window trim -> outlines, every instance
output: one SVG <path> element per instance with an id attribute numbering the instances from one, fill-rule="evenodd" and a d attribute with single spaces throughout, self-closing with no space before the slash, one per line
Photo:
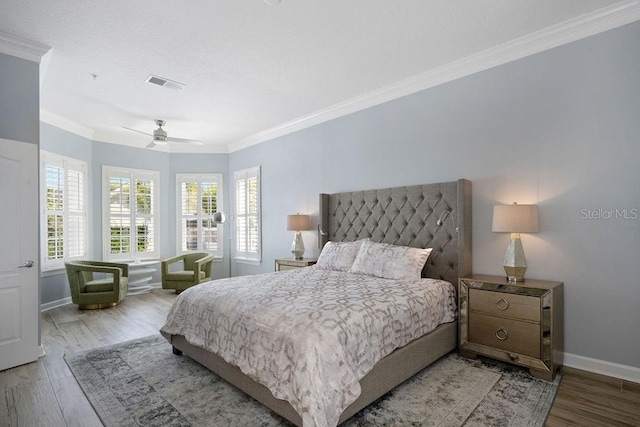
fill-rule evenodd
<path id="1" fill-rule="evenodd" d="M 89 215 L 88 208 L 88 166 L 87 162 L 77 159 L 41 150 L 40 151 L 40 246 L 41 272 L 48 276 L 65 269 L 65 261 L 85 259 L 88 253 L 88 219 Z M 48 261 L 48 252 L 47 233 L 48 229 L 47 216 L 47 178 L 46 169 L 47 165 L 51 165 L 60 167 L 64 170 L 65 178 L 65 190 L 69 183 L 68 174 L 70 170 L 80 172 L 82 176 L 82 186 L 81 190 L 83 203 L 82 210 L 79 215 L 82 219 L 82 254 L 73 257 L 68 255 L 68 242 L 69 238 L 67 234 L 63 232 L 63 258 L 53 261 Z M 69 212 L 68 204 L 70 199 L 63 196 L 63 230 L 69 230 L 68 224 Z"/>
<path id="2" fill-rule="evenodd" d="M 235 200 L 234 207 L 234 222 L 233 226 L 235 230 L 235 238 L 233 241 L 234 252 L 233 259 L 240 262 L 260 264 L 262 260 L 262 226 L 261 203 L 261 167 L 258 166 L 233 172 L 233 184 Z M 240 251 L 238 247 L 238 229 L 237 225 L 239 220 L 243 217 L 248 219 L 250 215 L 242 215 L 238 214 L 238 192 L 237 185 L 240 180 L 246 180 L 254 176 L 257 180 L 256 192 L 257 214 L 254 216 L 257 217 L 257 252 Z M 246 194 L 244 200 L 249 200 Z M 249 224 L 245 224 L 247 230 Z"/>
<path id="3" fill-rule="evenodd" d="M 223 173 L 186 173 L 184 174 L 176 174 L 176 254 L 182 254 L 187 253 L 192 251 L 184 251 L 182 248 L 182 219 L 183 215 L 182 208 L 182 182 L 196 182 L 199 184 L 205 181 L 210 182 L 215 181 L 217 185 L 217 193 L 216 208 L 218 212 L 224 212 L 223 198 L 224 200 Z M 198 248 L 197 251 L 212 253 L 215 259 L 222 259 L 224 256 L 224 226 L 217 226 L 218 248 L 214 251 Z M 202 202 L 200 198 L 198 200 L 198 219 L 202 219 Z"/>
<path id="4" fill-rule="evenodd" d="M 102 168 L 102 242 L 103 260 L 110 261 L 130 262 L 150 260 L 156 260 L 160 258 L 160 216 L 159 205 L 160 183 L 160 172 L 158 171 L 103 165 Z M 132 250 L 137 246 L 132 242 L 136 242 L 135 236 L 131 234 L 130 247 L 131 249 L 126 257 L 120 254 L 115 255 L 111 254 L 110 223 L 110 177 L 115 174 L 120 176 L 127 175 L 132 182 L 142 177 L 150 178 L 153 182 L 153 188 L 151 196 L 152 200 L 152 215 L 154 228 L 153 233 L 154 250 L 151 252 L 139 252 Z M 136 211 L 130 211 L 131 224 L 135 224 L 135 219 Z M 133 233 L 134 225 L 129 232 Z"/>

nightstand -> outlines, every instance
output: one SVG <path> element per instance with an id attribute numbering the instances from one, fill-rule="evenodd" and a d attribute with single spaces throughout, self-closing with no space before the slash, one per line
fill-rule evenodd
<path id="1" fill-rule="evenodd" d="M 305 258 L 301 259 L 287 258 L 280 259 L 275 259 L 275 271 L 283 271 L 297 268 L 301 268 L 310 266 L 316 264 L 318 258 Z"/>
<path id="2" fill-rule="evenodd" d="M 552 382 L 558 368 L 562 366 L 563 348 L 563 282 L 558 282 L 527 279 L 523 282 L 509 283 L 504 276 L 473 275 L 459 279 L 459 349 L 462 356 L 473 358 L 478 354 L 505 361 L 529 368 L 531 375 Z"/>

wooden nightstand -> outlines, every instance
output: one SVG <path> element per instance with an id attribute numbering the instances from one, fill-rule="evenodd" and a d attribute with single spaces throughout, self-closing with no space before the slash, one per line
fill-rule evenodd
<path id="1" fill-rule="evenodd" d="M 550 381 L 555 377 L 556 371 L 562 365 L 563 345 L 563 283 L 528 279 L 523 282 L 511 283 L 503 276 L 474 275 L 459 279 L 459 350 L 462 355 L 471 358 L 479 354 L 527 367 L 533 376 Z"/>
<path id="2" fill-rule="evenodd" d="M 280 259 L 275 259 L 275 271 L 283 271 L 298 268 L 307 267 L 316 264 L 318 258 L 305 258 L 301 259 L 287 258 Z"/>

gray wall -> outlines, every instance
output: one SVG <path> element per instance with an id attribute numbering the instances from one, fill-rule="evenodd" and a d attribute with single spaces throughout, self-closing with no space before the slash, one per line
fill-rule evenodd
<path id="1" fill-rule="evenodd" d="M 528 263 L 527 277 L 565 281 L 565 350 L 569 353 L 640 368 L 640 341 L 637 329 L 640 324 L 640 262 L 640 221 L 632 212 L 640 213 L 640 187 L 638 181 L 640 118 L 640 23 L 636 23 L 523 59 L 230 154 L 230 172 L 257 165 L 262 165 L 263 263 L 259 266 L 238 264 L 239 275 L 272 271 L 274 258 L 288 256 L 292 233 L 285 231 L 285 215 L 297 212 L 317 215 L 317 193 L 466 179 L 473 180 L 474 272 L 503 275 L 502 263 L 509 235 L 491 232 L 492 205 L 515 202 L 539 204 L 541 218 L 540 233 L 522 236 Z M 584 219 L 584 211 L 626 209 L 628 218 Z M 308 255 L 317 254 L 315 232 L 303 232 Z"/>
<path id="2" fill-rule="evenodd" d="M 39 140 L 39 64 L 26 60 L 0 53 L 0 138 L 37 144 Z"/>

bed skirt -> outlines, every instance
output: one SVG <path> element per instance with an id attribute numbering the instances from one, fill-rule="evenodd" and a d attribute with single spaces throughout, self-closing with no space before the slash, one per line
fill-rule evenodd
<path id="1" fill-rule="evenodd" d="M 340 417 L 339 423 L 343 422 L 388 392 L 457 347 L 457 321 L 439 325 L 439 326 L 432 332 L 396 350 L 378 362 L 370 372 L 360 380 L 362 391 L 358 399 L 345 409 Z M 302 420 L 300 416 L 287 401 L 275 398 L 267 387 L 256 382 L 241 372 L 239 368 L 226 362 L 221 357 L 202 348 L 192 345 L 182 335 L 170 335 L 161 333 L 169 340 L 173 347 L 209 369 L 233 385 L 297 426 L 302 426 Z"/>

